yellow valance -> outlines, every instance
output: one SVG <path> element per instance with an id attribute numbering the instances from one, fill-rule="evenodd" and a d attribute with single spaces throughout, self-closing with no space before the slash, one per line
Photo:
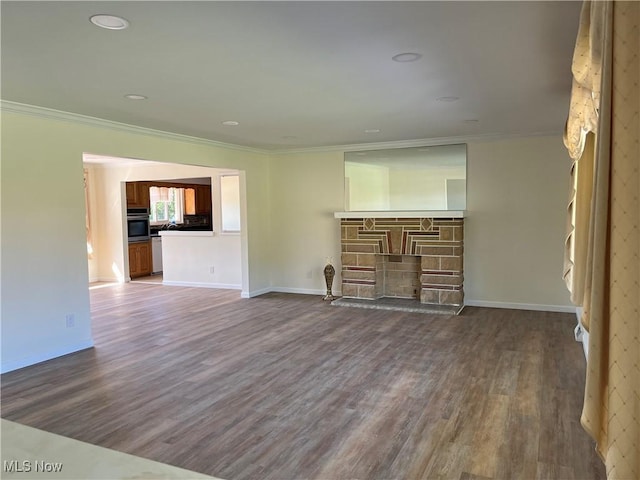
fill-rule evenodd
<path id="1" fill-rule="evenodd" d="M 579 159 L 583 153 L 587 132 L 597 133 L 598 111 L 600 102 L 602 59 L 604 2 L 591 2 L 588 7 L 582 9 L 580 22 L 572 64 L 573 81 L 570 107 L 564 137 L 564 142 L 571 157 L 575 160 Z"/>

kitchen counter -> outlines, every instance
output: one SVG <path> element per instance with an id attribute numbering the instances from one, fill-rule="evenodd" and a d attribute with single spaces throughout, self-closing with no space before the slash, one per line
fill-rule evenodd
<path id="1" fill-rule="evenodd" d="M 241 268 L 241 245 L 239 236 L 219 235 L 212 231 L 194 231 L 167 230 L 159 232 L 162 244 L 163 285 L 196 286 L 215 288 L 241 288 L 242 279 Z"/>
<path id="2" fill-rule="evenodd" d="M 159 235 L 164 238 L 165 237 L 213 237 L 215 232 L 208 230 L 210 231 L 188 230 L 179 230 L 163 230 L 159 232 Z"/>

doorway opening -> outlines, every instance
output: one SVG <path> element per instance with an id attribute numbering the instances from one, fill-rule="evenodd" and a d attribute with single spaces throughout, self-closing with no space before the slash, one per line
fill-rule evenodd
<path id="1" fill-rule="evenodd" d="M 247 286 L 245 258 L 247 258 L 245 171 L 86 154 L 82 157 L 85 173 L 87 212 L 87 235 L 89 282 L 91 287 L 132 281 L 156 284 L 245 290 Z M 127 212 L 134 208 L 147 208 L 149 220 L 149 239 L 131 242 L 128 233 Z"/>

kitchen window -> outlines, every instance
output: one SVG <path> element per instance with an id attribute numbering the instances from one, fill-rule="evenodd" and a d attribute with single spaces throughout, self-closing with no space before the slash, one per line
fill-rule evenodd
<path id="1" fill-rule="evenodd" d="M 170 223 L 178 224 L 183 223 L 184 213 L 184 188 L 168 187 L 159 187 L 153 186 L 149 188 L 150 206 L 150 225 L 160 225 Z"/>

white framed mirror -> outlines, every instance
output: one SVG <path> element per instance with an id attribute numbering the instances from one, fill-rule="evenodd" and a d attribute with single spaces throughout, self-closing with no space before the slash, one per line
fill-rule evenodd
<path id="1" fill-rule="evenodd" d="M 466 144 L 431 146 L 350 152 L 345 152 L 345 211 L 400 211 L 423 210 L 464 210 L 466 206 Z"/>

